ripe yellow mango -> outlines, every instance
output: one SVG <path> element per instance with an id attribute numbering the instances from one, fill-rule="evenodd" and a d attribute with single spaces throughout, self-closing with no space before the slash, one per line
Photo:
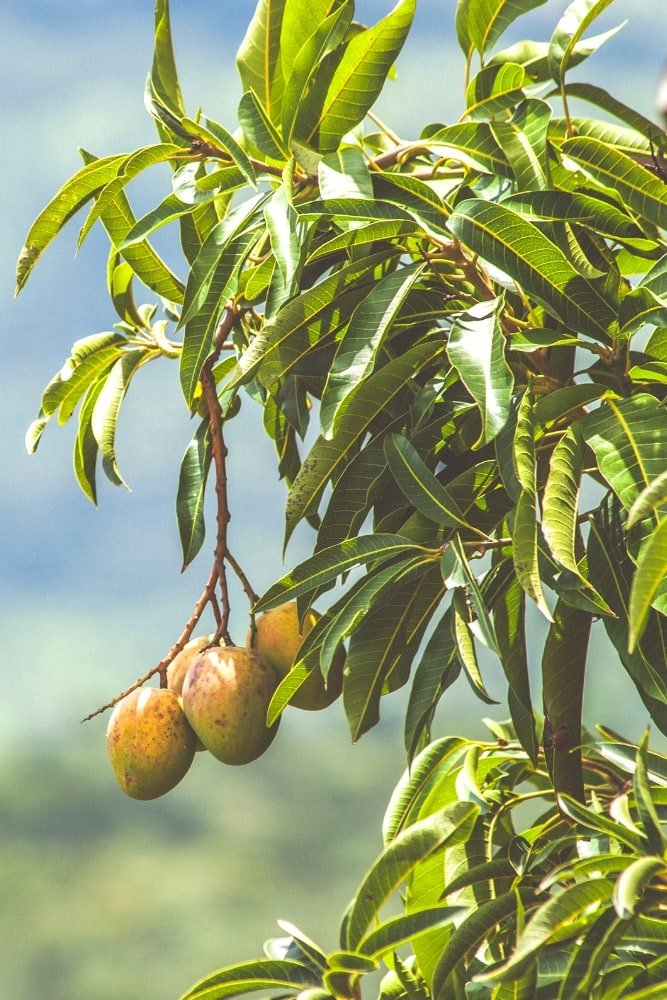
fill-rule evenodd
<path id="1" fill-rule="evenodd" d="M 204 648 L 210 644 L 213 638 L 212 634 L 192 639 L 186 644 L 181 652 L 172 660 L 167 669 L 167 687 L 181 695 L 185 677 L 190 666 Z M 199 752 L 206 749 L 201 741 L 197 738 L 195 746 L 195 750 Z"/>
<path id="2" fill-rule="evenodd" d="M 294 664 L 299 647 L 319 618 L 318 613 L 310 609 L 305 615 L 300 630 L 296 600 L 270 610 L 257 618 L 255 624 L 254 650 L 272 666 L 281 678 L 287 675 Z M 328 674 L 326 683 L 319 668 L 313 670 L 289 703 L 296 707 L 311 711 L 324 709 L 338 697 L 342 689 L 345 649 L 341 646 L 337 651 Z M 250 648 L 252 637 L 249 629 L 245 645 Z"/>
<path id="3" fill-rule="evenodd" d="M 172 789 L 186 774 L 194 757 L 196 737 L 184 714 L 180 696 L 172 690 L 155 688 L 140 688 L 130 693 L 115 706 L 109 721 L 107 732 L 107 749 L 114 773 L 122 791 L 133 799 L 147 800 L 157 798 Z"/>
<path id="4" fill-rule="evenodd" d="M 181 695 L 185 676 L 191 664 L 203 650 L 205 646 L 209 645 L 213 638 L 212 634 L 191 639 L 184 647 L 182 651 L 176 655 L 167 668 L 167 687 Z"/>
<path id="5" fill-rule="evenodd" d="M 186 675 L 183 686 L 183 706 L 187 719 L 204 746 L 218 759 L 226 764 L 237 765 L 249 763 L 264 753 L 275 737 L 278 723 L 269 728 L 266 724 L 267 709 L 279 681 L 272 667 L 252 651 L 237 647 L 214 646 L 207 649 L 194 660 Z"/>

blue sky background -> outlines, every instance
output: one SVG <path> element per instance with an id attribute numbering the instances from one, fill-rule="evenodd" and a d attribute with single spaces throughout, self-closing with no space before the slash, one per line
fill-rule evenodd
<path id="1" fill-rule="evenodd" d="M 0 79 L 4 101 L 3 183 L 0 187 L 0 320 L 4 343 L 1 406 L 0 458 L 4 488 L 0 495 L 0 529 L 2 533 L 0 655 L 12 682 L 0 706 L 0 747 L 45 740 L 80 740 L 76 720 L 161 657 L 186 618 L 208 570 L 206 551 L 182 578 L 173 508 L 178 462 L 192 431 L 177 386 L 174 364 L 143 370 L 130 392 L 119 430 L 119 453 L 131 494 L 102 483 L 100 509 L 93 509 L 76 487 L 71 471 L 72 428 L 49 427 L 36 457 L 25 455 L 22 435 L 37 410 L 41 388 L 62 362 L 75 338 L 107 328 L 113 319 L 104 291 L 105 237 L 95 232 L 75 261 L 76 221 L 48 250 L 18 300 L 12 301 L 14 261 L 33 217 L 79 164 L 76 148 L 81 145 L 101 156 L 153 142 L 153 125 L 143 109 L 142 93 L 152 49 L 152 2 L 63 0 L 55 4 L 2 2 Z M 415 28 L 399 61 L 399 77 L 379 100 L 378 111 L 405 137 L 430 120 L 453 121 L 460 111 L 460 58 L 453 34 L 453 0 L 420 0 Z M 249 2 L 174 1 L 172 15 L 177 55 L 186 102 L 233 126 L 238 91 L 233 57 L 255 4 Z M 230 436 L 234 545 L 260 591 L 280 573 L 282 487 L 277 483 L 272 449 L 260 431 L 255 407 L 247 403 Z M 589 77 L 650 115 L 664 54 L 665 0 L 617 0 L 595 31 L 629 17 L 626 28 L 585 64 Z M 522 33 L 546 39 L 565 4 L 552 0 L 525 20 Z M 385 0 L 358 3 L 359 14 L 373 21 L 390 7 Z M 44 694 L 27 724 L 23 708 L 36 685 Z M 304 534 L 290 546 L 288 562 L 302 557 Z M 237 599 L 236 633 L 245 630 L 244 605 Z M 151 175 L 156 185 L 167 180 L 157 171 Z M 139 204 L 147 192 L 139 185 Z"/>

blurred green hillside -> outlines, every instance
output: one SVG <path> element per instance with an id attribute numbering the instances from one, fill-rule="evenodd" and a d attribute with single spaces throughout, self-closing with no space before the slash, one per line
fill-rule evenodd
<path id="1" fill-rule="evenodd" d="M 338 919 L 357 881 L 379 848 L 379 819 L 391 789 L 403 766 L 400 748 L 385 727 L 356 750 L 346 745 L 336 720 L 324 735 L 309 720 L 291 726 L 286 719 L 271 752 L 252 766 L 236 769 L 222 766 L 207 754 L 197 754 L 191 772 L 176 790 L 154 803 L 126 800 L 116 787 L 93 728 L 75 752 L 0 757 L 0 864 L 3 885 L 0 912 L 0 996 L 17 1000 L 85 1000 L 172 1000 L 198 978 L 220 965 L 256 954 L 266 938 L 280 934 L 275 919 L 289 919 L 333 946 Z M 349 777 L 350 754 L 358 758 Z"/>

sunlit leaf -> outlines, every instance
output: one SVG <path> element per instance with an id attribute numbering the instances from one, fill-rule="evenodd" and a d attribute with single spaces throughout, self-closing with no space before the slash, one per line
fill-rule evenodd
<path id="1" fill-rule="evenodd" d="M 639 556 L 630 594 L 628 650 L 632 654 L 645 623 L 646 617 L 660 587 L 667 577 L 667 518 L 663 518 L 643 546 Z"/>
<path id="2" fill-rule="evenodd" d="M 505 359 L 505 339 L 502 327 L 501 315 L 505 300 L 500 298 L 477 303 L 456 319 L 451 328 L 447 348 L 448 357 L 477 404 L 481 417 L 481 433 L 473 449 L 494 439 L 504 426 L 509 416 L 511 396 L 514 383 L 512 372 Z"/>
<path id="3" fill-rule="evenodd" d="M 286 520 L 286 534 L 287 538 L 304 515 L 312 511 L 326 485 L 348 459 L 353 448 L 365 435 L 373 422 L 425 366 L 436 363 L 444 350 L 442 341 L 429 340 L 412 348 L 404 354 L 394 359 L 365 381 L 349 396 L 345 411 L 341 417 L 336 437 L 330 442 L 320 437 L 311 450 L 290 490 L 287 503 Z"/>
<path id="4" fill-rule="evenodd" d="M 16 294 L 20 291 L 40 256 L 68 220 L 100 190 L 114 178 L 126 158 L 123 154 L 93 160 L 82 168 L 68 180 L 39 215 L 30 228 L 18 259 L 16 277 Z"/>
<path id="5" fill-rule="evenodd" d="M 365 936 L 376 914 L 382 905 L 419 863 L 446 845 L 450 845 L 467 837 L 478 811 L 474 804 L 461 802 L 452 805 L 433 815 L 406 828 L 392 840 L 369 870 L 357 891 L 347 922 L 347 947 L 356 947 Z"/>
<path id="6" fill-rule="evenodd" d="M 209 436 L 209 423 L 207 418 L 201 424 L 187 447 L 181 463 L 176 503 L 176 511 L 183 556 L 183 570 L 195 558 L 203 543 L 205 535 L 204 502 L 206 483 L 211 461 L 211 452 Z"/>
<path id="7" fill-rule="evenodd" d="M 399 0 L 394 9 L 375 25 L 352 35 L 344 46 L 342 52 L 338 49 L 323 59 L 313 81 L 311 89 L 302 102 L 294 124 L 294 134 L 324 152 L 334 151 L 343 136 L 361 121 L 380 93 L 388 71 L 401 50 L 414 16 L 416 0 Z"/>
<path id="8" fill-rule="evenodd" d="M 571 55 L 585 30 L 593 21 L 613 0 L 574 0 L 569 6 L 559 21 L 551 38 L 548 57 L 551 76 L 559 84 L 567 70 Z"/>
<path id="9" fill-rule="evenodd" d="M 346 397 L 372 371 L 376 357 L 411 289 L 420 279 L 424 266 L 421 262 L 391 272 L 377 284 L 355 309 L 348 327 L 339 343 L 330 368 L 322 397 L 320 412 L 320 424 L 323 436 L 332 439 L 336 418 Z"/>
<path id="10" fill-rule="evenodd" d="M 256 605 L 255 612 L 266 611 L 319 587 L 347 571 L 357 565 L 389 558 L 411 551 L 417 552 L 420 548 L 399 535 L 383 534 L 375 534 L 349 539 L 327 549 L 322 550 L 302 563 L 271 587 Z"/>
<path id="11" fill-rule="evenodd" d="M 521 15 L 544 4 L 547 0 L 464 0 L 457 5 L 456 25 L 459 42 L 467 57 L 472 49 L 476 49 L 482 56 L 491 49 L 503 32 Z"/>
<path id="12" fill-rule="evenodd" d="M 511 276 L 553 316 L 571 328 L 602 342 L 609 341 L 608 331 L 615 321 L 615 312 L 598 287 L 579 274 L 560 249 L 545 236 L 534 225 L 503 206 L 476 199 L 460 202 L 450 220 L 450 227 L 455 235 L 472 250 Z"/>
<path id="13" fill-rule="evenodd" d="M 297 962 L 286 960 L 261 959 L 256 961 L 242 963 L 224 968 L 206 977 L 195 985 L 182 996 L 181 1000 L 220 1000 L 224 997 L 236 996 L 260 990 L 273 990 L 298 992 L 306 988 L 319 986 L 318 978 L 311 969 Z"/>
<path id="14" fill-rule="evenodd" d="M 665 862 L 663 858 L 647 856 L 637 859 L 628 865 L 620 875 L 615 883 L 613 897 L 613 904 L 617 914 L 621 919 L 626 920 L 635 914 L 640 903 L 645 889 L 656 876 L 665 871 Z"/>
<path id="15" fill-rule="evenodd" d="M 563 154 L 577 162 L 582 168 L 601 184 L 616 191 L 624 203 L 640 215 L 661 228 L 667 228 L 667 186 L 661 178 L 657 177 L 645 167 L 631 159 L 626 153 L 614 149 L 597 139 L 589 137 L 576 137 L 565 141 L 561 147 Z"/>

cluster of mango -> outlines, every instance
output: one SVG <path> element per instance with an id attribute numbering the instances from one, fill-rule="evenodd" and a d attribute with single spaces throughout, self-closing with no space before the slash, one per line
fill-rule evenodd
<path id="1" fill-rule="evenodd" d="M 282 678 L 290 672 L 300 645 L 317 620 L 317 613 L 309 610 L 300 623 L 295 601 L 271 610 L 257 619 L 254 634 L 249 630 L 245 647 L 212 645 L 213 635 L 201 636 L 190 641 L 168 666 L 166 688 L 138 688 L 115 705 L 107 730 L 107 749 L 120 789 L 132 798 L 146 800 L 160 797 L 177 785 L 189 770 L 197 750 L 207 750 L 224 764 L 239 765 L 251 762 L 266 751 L 274 739 L 280 720 L 267 727 L 268 706 Z M 312 671 L 293 696 L 290 705 L 307 710 L 320 710 L 332 703 L 341 692 L 345 655 L 343 647 L 339 648 L 326 681 L 319 669 Z"/>

